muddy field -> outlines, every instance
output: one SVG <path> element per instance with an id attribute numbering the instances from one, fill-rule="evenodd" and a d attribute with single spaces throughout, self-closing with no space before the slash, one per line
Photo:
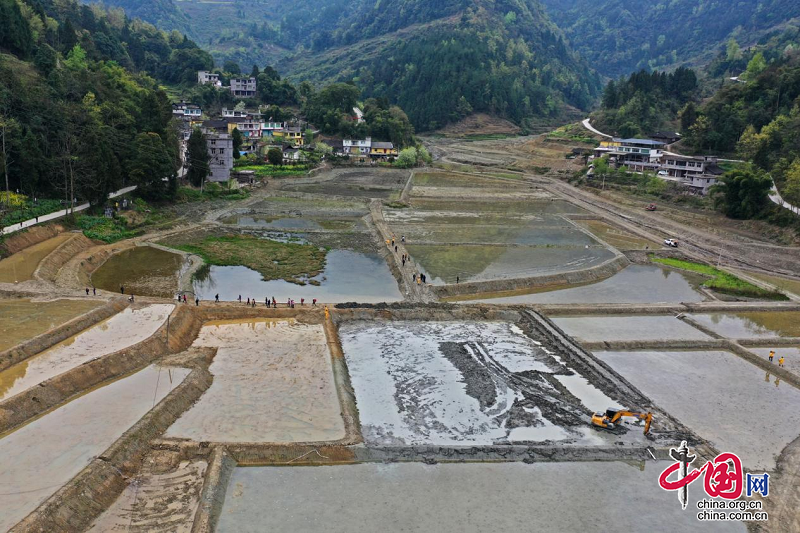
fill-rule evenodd
<path id="1" fill-rule="evenodd" d="M 122 285 L 128 294 L 172 298 L 178 290 L 180 272 L 184 262 L 183 256 L 150 246 L 142 246 L 126 250 L 114 255 L 92 274 L 91 280 L 96 287 L 110 292 L 118 292 Z"/>
<path id="2" fill-rule="evenodd" d="M 301 324 L 285 320 L 261 320 L 239 321 L 234 320 L 205 324 L 194 346 L 217 348 L 217 354 L 210 369 L 215 381 L 194 407 L 184 414 L 167 432 L 168 437 L 217 442 L 292 442 L 337 440 L 345 437 L 345 433 L 325 336 L 321 326 Z"/>
<path id="3" fill-rule="evenodd" d="M 434 444 L 438 445 L 560 441 L 585 444 L 603 443 L 606 436 L 587 428 L 588 416 L 593 409 L 604 409 L 614 403 L 516 326 L 508 323 L 395 322 L 387 324 L 345 324 L 340 332 L 360 414 L 363 436 L 368 443 L 387 445 Z M 581 398 L 589 398 L 590 405 L 582 405 Z"/>

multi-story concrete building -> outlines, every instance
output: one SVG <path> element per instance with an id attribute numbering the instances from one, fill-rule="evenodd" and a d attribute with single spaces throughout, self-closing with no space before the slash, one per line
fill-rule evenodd
<path id="1" fill-rule="evenodd" d="M 219 74 L 207 71 L 198 71 L 198 84 L 204 85 L 209 84 L 218 87 L 222 87 Z"/>
<path id="2" fill-rule="evenodd" d="M 237 98 L 252 98 L 256 96 L 257 90 L 256 78 L 250 77 L 245 78 L 231 78 L 230 83 L 230 89 L 233 96 Z"/>
<path id="3" fill-rule="evenodd" d="M 211 171 L 208 180 L 212 182 L 225 182 L 229 180 L 233 166 L 233 140 L 231 136 L 227 134 L 222 134 L 212 133 L 207 135 L 207 140 L 208 152 L 210 157 L 209 166 Z"/>
<path id="4" fill-rule="evenodd" d="M 610 161 L 616 168 L 623 167 L 632 172 L 652 172 L 662 179 L 674 182 L 686 187 L 693 192 L 705 195 L 718 180 L 723 171 L 718 165 L 718 158 L 711 156 L 685 156 L 663 151 L 664 142 L 646 139 L 620 139 L 616 139 L 602 141 L 599 147 L 595 149 L 594 156 L 598 158 L 608 156 Z"/>

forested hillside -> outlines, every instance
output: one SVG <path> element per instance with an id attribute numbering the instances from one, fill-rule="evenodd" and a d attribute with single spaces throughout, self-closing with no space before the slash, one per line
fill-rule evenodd
<path id="1" fill-rule="evenodd" d="M 569 50 L 559 29 L 549 21 L 539 0 L 395 0 L 299 0 L 289 3 L 267 0 L 258 3 L 238 2 L 207 4 L 181 2 L 176 9 L 193 13 L 189 18 L 192 34 L 217 54 L 218 64 L 232 58 L 249 71 L 248 59 L 256 55 L 255 64 L 276 64 L 278 71 L 298 82 L 309 79 L 319 85 L 326 82 L 356 81 L 366 97 L 384 98 L 405 108 L 418 130 L 432 130 L 474 112 L 489 112 L 525 126 L 531 119 L 556 118 L 569 108 L 589 108 L 600 91 L 600 79 Z M 139 13 L 150 20 L 159 20 L 159 6 L 166 1 L 137 3 L 130 0 L 111 0 L 116 5 L 137 4 Z M 200 10 L 212 10 L 219 15 L 216 21 L 201 15 Z M 146 13 L 146 5 L 152 5 L 152 13 Z"/>
<path id="2" fill-rule="evenodd" d="M 174 179 L 163 181 L 165 177 L 174 178 L 178 159 L 177 135 L 170 129 L 171 105 L 152 77 L 175 83 L 195 78 L 196 68 L 210 68 L 213 64 L 212 58 L 178 33 L 167 34 L 148 24 L 129 20 L 119 11 L 109 13 L 69 1 L 35 0 L 24 1 L 0 0 L 0 12 L 3 22 L 0 31 L 0 129 L 5 141 L 5 153 L 0 154 L 0 175 L 8 177 L 10 189 L 35 197 L 54 197 L 100 200 L 110 191 L 128 184 L 137 183 L 146 197 L 157 198 L 168 196 L 174 189 Z"/>
<path id="3" fill-rule="evenodd" d="M 711 59 L 707 54 L 721 48 L 731 38 L 737 39 L 743 47 L 750 45 L 764 33 L 780 27 L 792 19 L 800 16 L 800 3 L 796 0 L 672 0 L 668 2 L 661 0 L 542 0 L 547 6 L 551 17 L 566 34 L 572 46 L 601 73 L 613 78 L 645 68 L 651 69 L 694 60 L 700 57 Z"/>

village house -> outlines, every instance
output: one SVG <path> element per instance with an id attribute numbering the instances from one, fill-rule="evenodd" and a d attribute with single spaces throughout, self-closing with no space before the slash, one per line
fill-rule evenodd
<path id="1" fill-rule="evenodd" d="M 256 78 L 250 77 L 244 78 L 230 78 L 230 90 L 233 96 L 237 98 L 254 98 L 257 93 L 257 89 Z"/>
<path id="2" fill-rule="evenodd" d="M 203 85 L 212 85 L 216 87 L 222 87 L 219 74 L 207 71 L 198 71 L 198 84 Z"/>
<path id="3" fill-rule="evenodd" d="M 195 104 L 184 102 L 172 104 L 172 113 L 175 118 L 193 120 L 199 120 L 202 116 L 202 110 L 200 106 Z"/>
<path id="4" fill-rule="evenodd" d="M 594 158 L 609 156 L 609 162 L 617 168 L 624 167 L 629 171 L 637 173 L 651 172 L 662 179 L 682 185 L 694 193 L 703 195 L 707 194 L 710 187 L 717 183 L 719 176 L 724 172 L 719 167 L 717 158 L 712 156 L 684 156 L 663 151 L 664 143 L 660 141 L 648 139 L 616 139 L 601 141 L 600 146 L 594 150 Z"/>
<path id="5" fill-rule="evenodd" d="M 373 142 L 370 149 L 370 156 L 374 158 L 383 158 L 398 157 L 398 151 L 391 142 Z"/>
<path id="6" fill-rule="evenodd" d="M 223 108 L 221 113 L 222 117 L 226 119 L 235 118 L 245 118 L 250 117 L 256 115 L 260 115 L 260 113 L 244 110 L 231 109 Z"/>
<path id="7" fill-rule="evenodd" d="M 675 154 L 668 154 L 664 156 L 663 164 L 659 172 L 659 176 L 666 179 L 671 178 L 676 180 L 682 185 L 689 188 L 693 192 L 703 195 L 707 194 L 710 187 L 717 183 L 720 177 L 724 172 L 718 165 L 718 158 L 714 156 L 683 156 Z"/>
<path id="8" fill-rule="evenodd" d="M 227 134 L 222 134 L 212 133 L 207 135 L 207 145 L 210 158 L 209 162 L 210 172 L 208 180 L 212 182 L 227 182 L 230 178 L 233 165 L 233 140 L 231 136 Z"/>
<path id="9" fill-rule="evenodd" d="M 294 127 L 285 127 L 281 129 L 272 131 L 272 136 L 283 142 L 289 143 L 295 146 L 302 146 L 304 143 L 302 127 L 292 126 Z"/>
<path id="10" fill-rule="evenodd" d="M 243 136 L 249 139 L 261 139 L 261 123 L 260 119 L 251 117 L 238 117 L 236 118 L 227 118 L 227 129 L 229 134 L 232 134 L 234 129 L 239 129 Z"/>

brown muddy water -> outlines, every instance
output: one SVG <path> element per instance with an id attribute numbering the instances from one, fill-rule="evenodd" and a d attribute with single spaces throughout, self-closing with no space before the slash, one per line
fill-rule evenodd
<path id="1" fill-rule="evenodd" d="M 643 265 L 633 264 L 611 277 L 596 283 L 554 290 L 548 289 L 502 293 L 495 295 L 477 295 L 464 301 L 497 304 L 570 304 L 587 303 L 591 304 L 654 303 L 693 303 L 705 300 L 705 296 L 695 289 L 690 276 L 680 272 L 651 265 Z"/>
<path id="2" fill-rule="evenodd" d="M 124 286 L 127 294 L 173 298 L 178 289 L 180 271 L 185 259 L 180 255 L 149 246 L 138 246 L 113 255 L 92 274 L 92 283 L 98 288 L 111 292 L 119 292 L 120 286 Z"/>
<path id="3" fill-rule="evenodd" d="M 2 460 L 0 477 L 0 530 L 5 531 L 21 520 L 78 473 L 93 459 L 103 452 L 184 379 L 189 373 L 188 369 L 151 366 L 139 372 L 96 389 L 12 432 L 0 437 L 0 456 Z"/>
<path id="4" fill-rule="evenodd" d="M 196 274 L 193 285 L 196 295 L 202 300 L 213 300 L 218 293 L 223 301 L 235 301 L 241 295 L 243 300 L 254 298 L 263 305 L 266 297 L 274 298 L 280 303 L 285 303 L 288 298 L 295 299 L 298 305 L 303 297 L 309 305 L 315 297 L 319 302 L 332 303 L 350 302 L 371 303 L 401 301 L 403 297 L 396 281 L 384 259 L 376 253 L 364 253 L 345 250 L 333 250 L 327 253 L 325 267 L 321 274 L 311 279 L 309 284 L 303 286 L 280 280 L 265 281 L 259 272 L 243 266 L 212 266 Z"/>
<path id="5" fill-rule="evenodd" d="M 136 308 L 129 308 L 28 359 L 8 368 L 0 373 L 0 400 L 4 400 L 87 362 L 131 346 L 147 339 L 160 328 L 174 308 L 173 304 L 157 304 Z"/>
<path id="6" fill-rule="evenodd" d="M 743 313 L 727 314 L 720 313 L 710 314 L 696 314 L 688 315 L 694 320 L 715 332 L 728 338 L 738 339 L 780 337 L 800 337 L 800 312 L 741 312 Z"/>
<path id="7" fill-rule="evenodd" d="M 217 442 L 302 442 L 338 440 L 345 437 L 345 432 L 326 337 L 322 326 L 300 324 L 292 320 L 262 319 L 243 321 L 234 320 L 213 322 L 205 324 L 193 346 L 219 347 L 210 369 L 214 377 L 213 384 L 193 407 L 179 418 L 165 433 L 168 437 Z"/>
<path id="8" fill-rule="evenodd" d="M 746 468 L 774 470 L 776 458 L 786 446 L 800 435 L 800 391 L 786 384 L 777 383 L 764 371 L 731 353 L 720 351 L 662 351 L 606 352 L 599 351 L 594 354 L 613 368 L 662 408 L 698 434 L 707 439 L 719 450 L 738 454 Z"/>
<path id="9" fill-rule="evenodd" d="M 33 338 L 67 322 L 102 305 L 101 301 L 60 299 L 51 301 L 40 302 L 18 299 L 20 300 L 0 300 L 0 352 Z"/>
<path id="10" fill-rule="evenodd" d="M 34 272 L 44 258 L 51 253 L 59 246 L 74 236 L 72 233 L 62 233 L 62 234 L 22 250 L 5 259 L 0 260 L 0 283 L 12 283 L 26 281 L 32 279 Z"/>
<path id="11" fill-rule="evenodd" d="M 610 317 L 583 316 L 579 317 L 554 317 L 550 319 L 567 334 L 581 341 L 590 342 L 615 341 L 637 341 L 682 339 L 701 340 L 710 340 L 709 336 L 686 323 L 672 316 L 616 316 Z"/>
<path id="12" fill-rule="evenodd" d="M 694 511 L 702 490 L 689 490 L 690 507 L 683 511 L 675 493 L 668 493 L 658 486 L 658 476 L 671 463 L 655 462 L 632 464 L 620 462 L 522 463 L 477 463 L 428 465 L 417 463 L 376 464 L 284 468 L 274 467 L 235 468 L 231 477 L 217 528 L 219 533 L 274 531 L 295 531 L 329 533 L 350 533 L 354 531 L 398 531 L 460 533 L 474 531 L 565 532 L 588 531 L 645 531 L 654 533 L 691 532 L 746 532 L 742 522 L 699 522 Z"/>

